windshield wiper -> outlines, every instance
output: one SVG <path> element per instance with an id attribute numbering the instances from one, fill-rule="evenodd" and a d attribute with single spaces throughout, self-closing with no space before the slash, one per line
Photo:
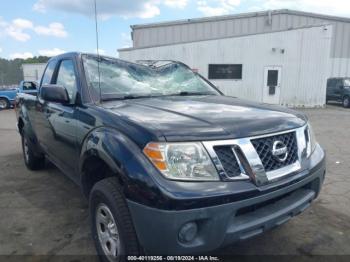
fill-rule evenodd
<path id="1" fill-rule="evenodd" d="M 108 101 L 117 100 L 132 99 L 136 98 L 136 97 L 132 95 L 120 96 L 104 96 L 102 95 L 101 101 L 105 101 L 104 102 Z"/>
<path id="2" fill-rule="evenodd" d="M 120 100 L 137 99 L 142 98 L 146 98 L 157 97 L 161 95 L 161 94 L 143 95 L 135 95 L 131 94 L 125 95 L 115 95 L 111 94 L 113 95 L 102 95 L 101 101 L 107 102 L 105 101 Z"/>
<path id="3" fill-rule="evenodd" d="M 207 92 L 196 92 L 180 91 L 182 92 L 171 94 L 168 95 L 171 96 L 192 96 L 207 95 L 215 95 L 215 94 Z"/>
<path id="4" fill-rule="evenodd" d="M 215 95 L 215 94 L 207 92 L 194 92 L 182 91 L 178 93 L 168 94 L 157 93 L 149 94 L 130 94 L 124 95 L 106 94 L 102 94 L 102 98 L 101 101 L 106 102 L 106 101 L 121 100 L 137 99 L 142 98 L 149 98 L 167 96 L 191 96 L 210 95 Z"/>

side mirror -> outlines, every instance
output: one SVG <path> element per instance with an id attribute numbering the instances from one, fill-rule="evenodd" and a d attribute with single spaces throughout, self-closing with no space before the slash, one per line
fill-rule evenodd
<path id="1" fill-rule="evenodd" d="M 45 101 L 61 103 L 65 104 L 69 103 L 70 99 L 69 98 L 68 93 L 65 87 L 57 85 L 43 85 L 40 90 L 40 92 L 41 98 L 45 100 Z"/>

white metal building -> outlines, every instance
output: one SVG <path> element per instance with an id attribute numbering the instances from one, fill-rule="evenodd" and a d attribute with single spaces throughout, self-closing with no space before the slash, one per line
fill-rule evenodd
<path id="1" fill-rule="evenodd" d="M 25 81 L 35 81 L 40 80 L 44 70 L 46 66 L 46 63 L 32 63 L 28 64 L 24 64 L 22 65 L 23 75 Z"/>
<path id="2" fill-rule="evenodd" d="M 120 58 L 133 61 L 147 59 L 168 59 L 182 61 L 209 79 L 222 90 L 225 94 L 262 102 L 292 106 L 321 106 L 325 104 L 326 82 L 328 77 L 350 76 L 350 19 L 289 10 L 277 10 L 271 11 L 186 20 L 170 22 L 132 26 L 133 47 L 119 50 Z"/>

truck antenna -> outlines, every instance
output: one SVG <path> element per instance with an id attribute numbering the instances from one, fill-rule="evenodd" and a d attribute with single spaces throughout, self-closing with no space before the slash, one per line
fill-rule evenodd
<path id="1" fill-rule="evenodd" d="M 99 101 L 101 104 L 102 94 L 100 83 L 100 62 L 99 45 L 99 38 L 98 25 L 97 8 L 96 0 L 94 0 L 94 6 L 95 22 L 95 26 L 96 44 L 96 49 L 98 60 L 97 59 L 98 75 L 98 83 L 99 91 L 100 101 Z"/>

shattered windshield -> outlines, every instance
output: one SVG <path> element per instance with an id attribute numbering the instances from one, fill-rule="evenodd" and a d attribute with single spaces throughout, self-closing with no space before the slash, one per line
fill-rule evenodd
<path id="1" fill-rule="evenodd" d="M 84 68 L 87 80 L 90 89 L 94 94 L 95 97 L 101 95 L 102 100 L 118 98 L 127 98 L 143 96 L 181 95 L 201 94 L 206 95 L 220 95 L 209 83 L 207 83 L 204 79 L 184 65 L 180 63 L 171 62 L 157 67 L 148 66 L 131 63 L 111 58 L 101 57 L 99 64 L 97 56 L 86 56 L 83 57 Z"/>

